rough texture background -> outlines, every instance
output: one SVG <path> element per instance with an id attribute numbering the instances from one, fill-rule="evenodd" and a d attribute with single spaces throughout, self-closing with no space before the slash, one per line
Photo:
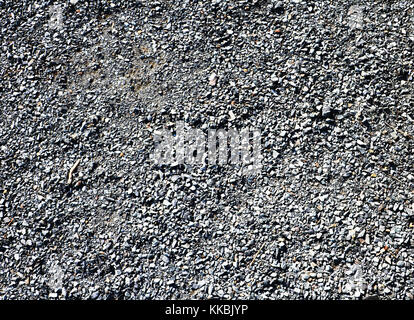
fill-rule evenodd
<path id="1" fill-rule="evenodd" d="M 412 299 L 414 294 L 414 158 L 413 154 L 414 116 L 413 84 L 414 4 L 411 0 L 375 1 L 330 0 L 253 1 L 3 1 L 0 8 L 0 299 L 56 299 L 195 299 L 199 298 L 252 299 L 355 299 L 373 296 L 383 299 Z M 259 128 L 263 139 L 263 171 L 257 176 L 244 176 L 233 166 L 154 166 L 148 157 L 154 149 L 152 132 L 171 126 L 180 120 L 195 128 Z M 71 184 L 67 183 L 69 169 L 80 159 Z"/>

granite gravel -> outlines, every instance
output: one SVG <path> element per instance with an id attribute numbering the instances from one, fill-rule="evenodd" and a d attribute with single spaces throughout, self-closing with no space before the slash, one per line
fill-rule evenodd
<path id="1" fill-rule="evenodd" d="M 145 1 L 45 1 L 1 0 L 0 11 L 0 299 L 413 299 L 414 293 L 414 86 L 414 3 L 410 0 L 377 1 L 331 0 Z M 206 132 L 210 128 L 258 128 L 262 136 L 263 167 L 259 175 L 244 175 L 234 166 L 155 165 L 149 157 L 154 150 L 153 133 L 179 121 Z"/>

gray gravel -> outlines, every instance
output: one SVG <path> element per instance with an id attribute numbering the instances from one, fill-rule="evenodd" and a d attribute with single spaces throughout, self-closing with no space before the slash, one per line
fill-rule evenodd
<path id="1" fill-rule="evenodd" d="M 414 108 L 413 93 L 414 3 L 410 0 L 378 1 L 335 0 L 237 1 L 6 1 L 0 1 L 0 299 L 194 299 L 207 298 L 240 299 L 414 299 L 414 155 Z M 149 157 L 154 148 L 152 133 L 181 120 L 196 128 L 258 127 L 263 137 L 263 169 L 258 176 L 244 176 L 233 166 L 155 166 Z M 78 162 L 69 179 L 68 172 Z"/>

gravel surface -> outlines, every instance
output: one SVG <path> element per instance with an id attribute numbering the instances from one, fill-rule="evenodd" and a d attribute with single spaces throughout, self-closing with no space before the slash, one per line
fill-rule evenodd
<path id="1" fill-rule="evenodd" d="M 375 1 L 337 0 L 245 1 L 103 1 L 36 1 L 2 0 L 0 10 L 0 299 L 190 299 L 211 298 L 234 299 L 414 299 L 414 105 L 413 92 L 414 4 L 412 0 Z M 154 150 L 153 132 L 173 125 L 180 120 L 197 129 L 254 127 L 262 131 L 262 173 L 246 177 L 235 166 L 154 165 L 149 156 Z"/>

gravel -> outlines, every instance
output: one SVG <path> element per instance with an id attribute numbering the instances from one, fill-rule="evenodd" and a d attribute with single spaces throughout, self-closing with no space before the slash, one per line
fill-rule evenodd
<path id="1" fill-rule="evenodd" d="M 0 299 L 328 299 L 414 299 L 414 155 L 414 110 L 413 91 L 414 3 L 408 0 L 379 1 L 257 1 L 90 1 L 71 0 L 65 1 L 0 1 Z M 263 169 L 255 176 L 242 175 L 236 166 L 154 165 L 149 158 L 154 149 L 153 133 L 180 121 L 206 132 L 210 128 L 258 128 L 262 135 Z"/>

